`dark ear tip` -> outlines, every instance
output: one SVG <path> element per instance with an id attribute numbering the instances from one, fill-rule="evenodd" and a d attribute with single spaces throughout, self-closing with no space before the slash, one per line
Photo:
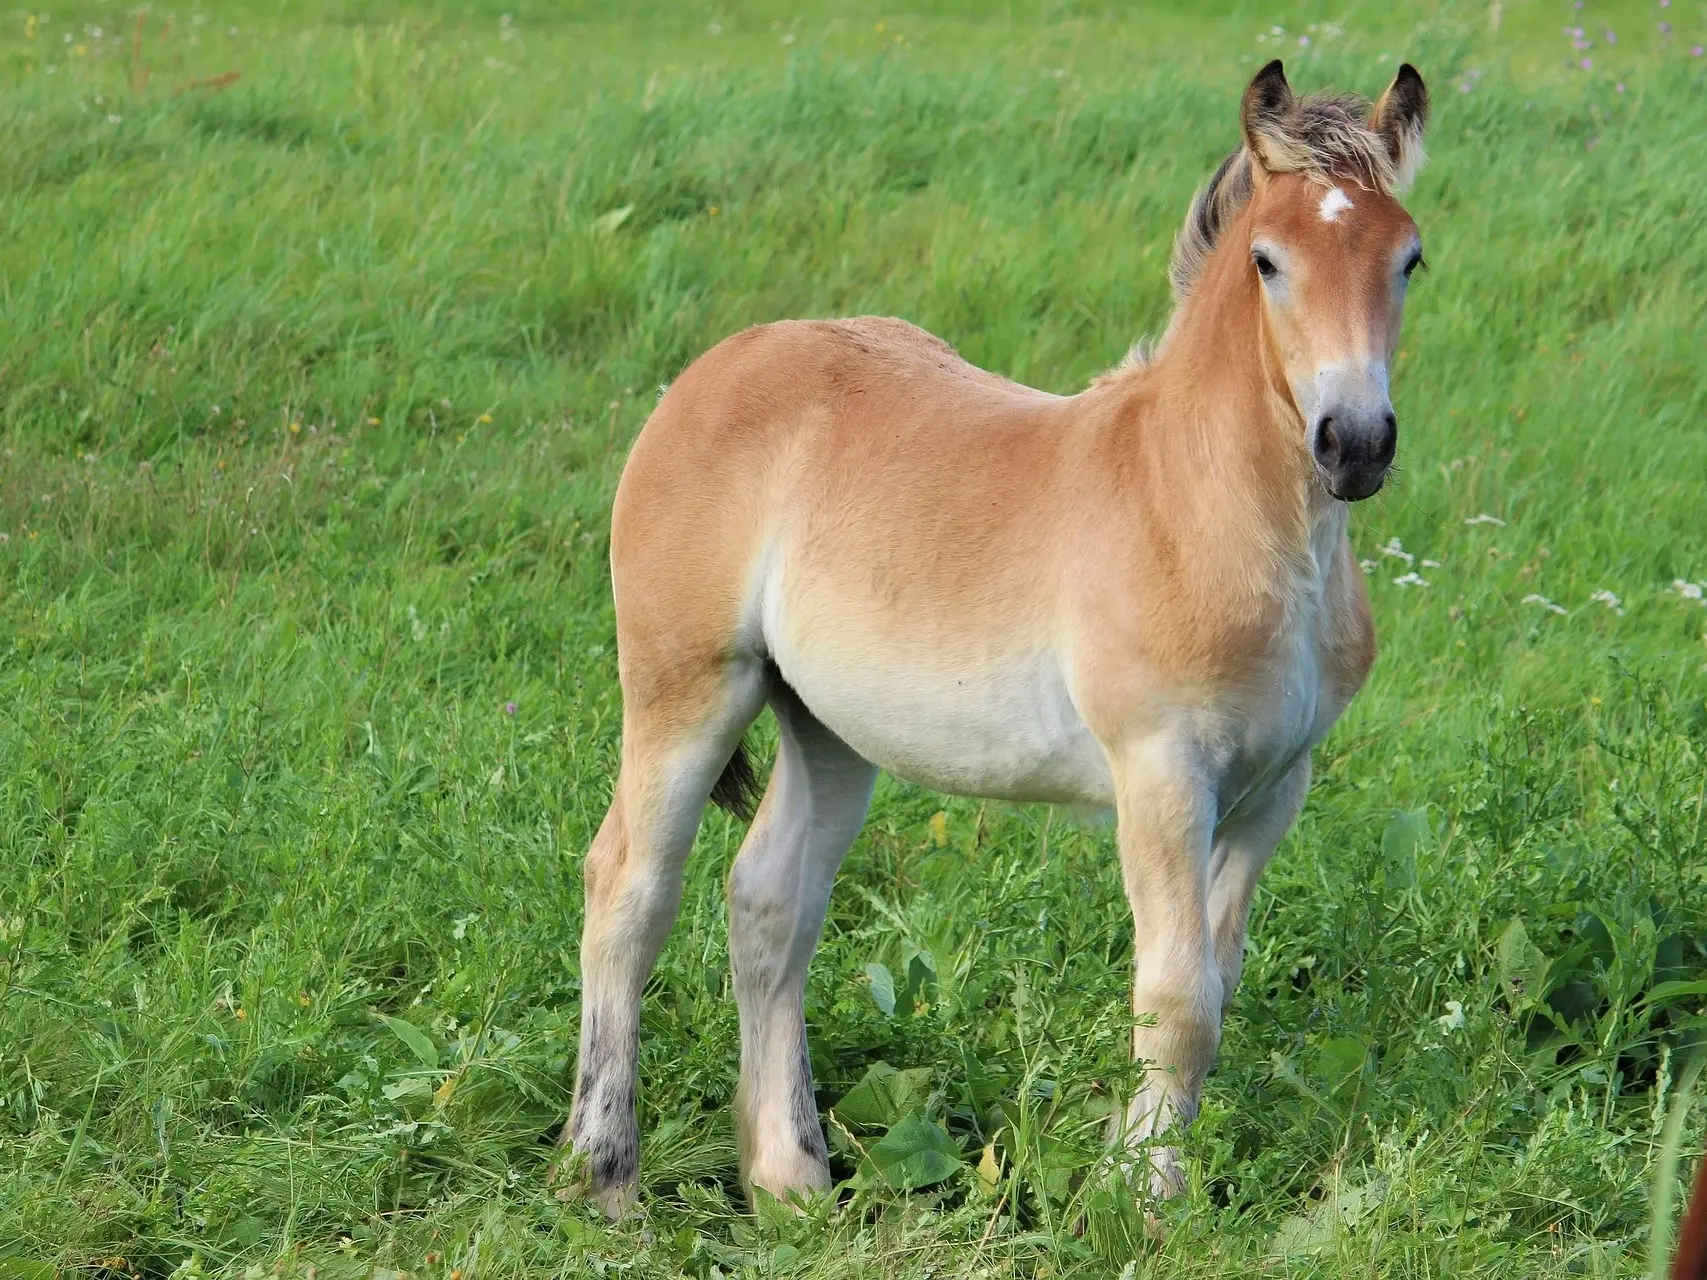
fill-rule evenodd
<path id="1" fill-rule="evenodd" d="M 1292 91 L 1284 72 L 1283 64 L 1280 59 L 1272 59 L 1254 76 L 1246 92 L 1245 101 L 1247 110 L 1254 109 L 1263 115 L 1283 110 L 1292 98 Z"/>

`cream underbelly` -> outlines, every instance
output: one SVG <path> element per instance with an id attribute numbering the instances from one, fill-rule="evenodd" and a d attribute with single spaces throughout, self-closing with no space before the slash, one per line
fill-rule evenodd
<path id="1" fill-rule="evenodd" d="M 901 653 L 838 654 L 835 645 L 772 653 L 779 671 L 812 713 L 865 758 L 908 781 L 946 793 L 1099 806 L 1113 805 L 1113 792 L 1106 755 L 1077 713 L 1057 665 L 1047 653 L 962 665 Z"/>
<path id="2" fill-rule="evenodd" d="M 945 793 L 1111 808 L 1115 801 L 1108 757 L 1076 711 L 1059 668 L 1049 655 L 992 666 L 960 668 L 865 655 L 839 661 L 832 650 L 817 648 L 811 653 L 776 655 L 779 671 L 814 715 L 865 758 L 908 781 Z M 1178 746 L 1181 768 L 1206 779 L 1217 793 L 1219 814 L 1228 818 L 1285 776 L 1326 728 L 1313 671 L 1292 671 L 1252 708 L 1181 707 L 1159 716 L 1153 726 L 1134 726 L 1135 736 L 1153 734 Z"/>
<path id="3" fill-rule="evenodd" d="M 916 631 L 894 617 L 883 627 L 869 623 L 876 611 L 832 607 L 809 591 L 791 598 L 777 591 L 764 593 L 758 625 L 769 657 L 809 710 L 860 755 L 908 782 L 953 794 L 1109 808 L 1116 803 L 1109 757 L 1080 716 L 1061 657 L 1034 630 L 1031 642 L 941 627 Z M 1166 743 L 1182 767 L 1214 790 L 1220 815 L 1228 818 L 1286 775 L 1343 709 L 1325 704 L 1321 663 L 1309 625 L 1282 639 L 1264 674 L 1220 695 L 1159 686 L 1137 722 L 1123 728 L 1123 739 Z"/>

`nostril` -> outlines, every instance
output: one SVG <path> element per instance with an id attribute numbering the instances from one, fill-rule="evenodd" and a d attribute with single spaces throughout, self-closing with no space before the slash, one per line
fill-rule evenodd
<path id="1" fill-rule="evenodd" d="M 1383 416 L 1383 427 L 1379 442 L 1378 455 L 1384 461 L 1390 461 L 1396 450 L 1396 441 L 1397 431 L 1396 416 L 1390 411 Z"/>
<path id="2" fill-rule="evenodd" d="M 1333 417 L 1329 416 L 1321 419 L 1318 425 L 1316 451 L 1319 457 L 1326 461 L 1336 458 L 1340 451 L 1340 441 L 1335 429 L 1336 423 Z"/>

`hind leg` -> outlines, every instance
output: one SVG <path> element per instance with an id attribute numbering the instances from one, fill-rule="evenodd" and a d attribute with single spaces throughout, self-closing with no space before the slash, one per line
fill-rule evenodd
<path id="1" fill-rule="evenodd" d="M 622 763 L 615 796 L 585 861 L 586 913 L 581 946 L 582 992 L 581 1026 L 574 1103 L 562 1140 L 587 1161 L 581 1183 L 573 1191 L 587 1193 L 610 1217 L 620 1216 L 636 1194 L 639 1141 L 635 1107 L 637 1047 L 641 993 L 678 911 L 684 869 L 710 789 L 762 703 L 766 679 L 761 663 L 731 664 L 701 687 L 697 715 L 660 714 L 656 703 L 626 703 Z"/>
<path id="2" fill-rule="evenodd" d="M 762 1188 L 777 1197 L 829 1187 L 826 1147 L 815 1101 L 806 1038 L 803 1002 L 808 965 L 818 942 L 834 877 L 866 814 L 877 770 L 814 718 L 790 691 L 781 687 L 772 698 L 782 737 L 777 761 L 761 807 L 728 877 L 732 969 L 741 1022 L 742 1051 L 737 1111 L 743 1185 Z"/>

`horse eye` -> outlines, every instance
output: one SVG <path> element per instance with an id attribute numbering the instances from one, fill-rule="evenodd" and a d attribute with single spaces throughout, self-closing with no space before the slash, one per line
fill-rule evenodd
<path id="1" fill-rule="evenodd" d="M 1260 276 L 1265 280 L 1272 279 L 1277 273 L 1278 269 L 1270 258 L 1264 253 L 1259 250 L 1252 253 L 1252 260 Z"/>
<path id="2" fill-rule="evenodd" d="M 1419 266 L 1427 266 L 1420 252 L 1411 257 L 1406 263 L 1403 269 L 1403 273 L 1406 279 L 1410 278 Z"/>

